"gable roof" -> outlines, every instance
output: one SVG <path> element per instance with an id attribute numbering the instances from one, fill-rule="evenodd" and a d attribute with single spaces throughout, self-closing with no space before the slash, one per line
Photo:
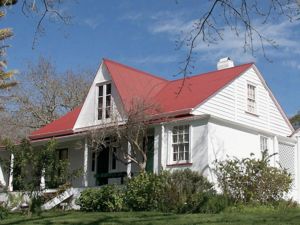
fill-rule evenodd
<path id="1" fill-rule="evenodd" d="M 32 132 L 28 137 L 32 140 L 45 138 L 61 136 L 73 134 L 73 128 L 80 112 L 82 107 L 83 106 L 78 106 L 73 110 L 69 112 L 65 115 L 56 120 L 55 119 L 52 123 L 48 124 L 41 128 L 37 130 Z"/>
<path id="2" fill-rule="evenodd" d="M 253 65 L 250 63 L 234 67 L 215 71 L 186 78 L 185 80 L 181 79 L 169 82 L 155 97 L 155 102 L 158 102 L 161 108 L 164 113 L 187 109 L 192 109 L 199 105 L 209 98 L 236 78 Z"/>
<path id="3" fill-rule="evenodd" d="M 124 107 L 126 111 L 130 110 L 134 100 L 142 100 L 148 102 L 156 96 L 169 82 L 169 81 L 159 77 L 153 75 L 122 64 L 106 59 L 103 60 L 103 61 L 107 68 L 110 74 L 120 96 Z"/>
<path id="4" fill-rule="evenodd" d="M 135 99 L 153 103 L 158 106 L 159 110 L 151 113 L 152 114 L 167 114 L 177 112 L 177 114 L 183 113 L 187 114 L 195 107 L 202 103 L 235 79 L 252 66 L 252 63 L 245 64 L 221 70 L 214 71 L 194 76 L 189 77 L 185 79 L 181 79 L 170 81 L 119 63 L 104 58 L 103 62 L 112 78 L 123 104 L 124 109 L 128 111 L 131 107 Z M 74 133 L 74 126 L 81 110 L 82 106 L 81 106 L 68 113 L 64 116 L 41 128 L 31 133 L 29 138 L 33 140 L 72 134 Z M 182 86 L 182 88 L 179 94 L 177 93 Z"/>

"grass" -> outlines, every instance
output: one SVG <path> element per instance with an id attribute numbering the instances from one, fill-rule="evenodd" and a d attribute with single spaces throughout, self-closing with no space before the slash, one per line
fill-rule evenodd
<path id="1" fill-rule="evenodd" d="M 276 225 L 285 225 L 300 224 L 300 209 L 296 209 L 276 210 L 260 208 L 256 208 L 254 209 L 244 209 L 242 210 L 234 209 L 218 214 L 170 214 L 155 212 L 129 212 L 107 213 L 98 212 L 88 213 L 71 211 L 73 212 L 60 212 L 56 211 L 43 213 L 39 216 L 33 216 L 29 217 L 21 214 L 10 214 L 8 218 L 0 222 L 0 224 L 15 224 L 13 225 L 22 224 L 39 224 L 43 225 L 62 224 L 69 224 L 76 225 L 83 224 L 87 225 L 102 224 L 120 224 L 124 225 L 135 224 L 190 224 L 213 225 L 257 225 L 261 224 Z"/>

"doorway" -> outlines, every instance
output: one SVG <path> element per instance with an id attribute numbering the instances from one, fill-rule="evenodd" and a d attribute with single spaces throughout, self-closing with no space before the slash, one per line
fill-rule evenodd
<path id="1" fill-rule="evenodd" d="M 108 184 L 108 177 L 107 175 L 109 171 L 109 148 L 107 147 L 105 148 L 104 148 L 98 153 L 97 160 L 97 176 L 98 178 L 96 183 L 98 186 Z"/>

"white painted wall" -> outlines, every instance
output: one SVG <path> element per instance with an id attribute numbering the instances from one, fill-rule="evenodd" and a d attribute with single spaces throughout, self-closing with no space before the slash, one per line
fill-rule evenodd
<path id="1" fill-rule="evenodd" d="M 98 96 L 98 90 L 97 85 L 102 83 L 111 82 L 112 86 L 112 107 L 114 111 L 114 115 L 117 115 L 120 120 L 120 116 L 124 115 L 123 112 L 121 100 L 114 84 L 109 73 L 106 68 L 106 67 L 102 62 L 99 69 L 96 74 L 95 78 L 91 86 L 88 94 L 82 108 L 74 127 L 74 130 L 79 130 L 91 126 L 99 125 L 111 122 L 111 119 L 107 119 L 104 121 L 98 120 L 97 116 Z"/>
<path id="2" fill-rule="evenodd" d="M 75 140 L 66 142 L 60 142 L 57 147 L 57 149 L 62 148 L 68 148 L 68 158 L 70 165 L 70 169 L 71 171 L 75 170 L 80 169 L 83 171 L 84 161 L 84 140 L 82 139 L 77 139 L 79 140 Z M 72 182 L 72 186 L 75 187 L 83 187 L 84 185 L 83 173 L 77 178 L 75 178 Z"/>
<path id="3" fill-rule="evenodd" d="M 207 138 L 208 127 L 207 126 L 207 120 L 196 120 L 194 121 L 175 123 L 166 124 L 155 127 L 154 152 L 154 171 L 157 172 L 163 170 L 169 170 L 189 168 L 192 170 L 198 171 L 202 173 L 205 173 L 208 163 Z M 192 164 L 181 165 L 177 165 L 172 162 L 172 132 L 173 126 L 177 126 L 179 125 L 189 125 L 190 133 L 190 162 L 188 162 Z"/>
<path id="4" fill-rule="evenodd" d="M 210 114 L 224 119 L 233 121 L 277 134 L 283 136 L 289 136 L 293 131 L 285 120 L 279 109 L 266 88 L 264 82 L 254 67 L 252 67 L 239 77 L 201 105 L 194 110 L 193 114 L 197 115 L 202 114 Z M 247 108 L 247 83 L 255 84 L 256 88 L 257 115 L 253 115 L 246 112 Z"/>
<path id="5" fill-rule="evenodd" d="M 231 157 L 236 156 L 234 157 L 242 158 L 249 157 L 250 153 L 254 153 L 259 158 L 261 154 L 260 145 L 260 135 L 258 132 L 246 130 L 238 129 L 235 127 L 225 126 L 224 124 L 210 121 L 208 124 L 208 131 L 209 153 L 209 162 L 212 163 L 215 159 L 222 160 L 227 159 L 227 156 Z M 273 137 L 265 134 L 261 135 L 268 137 L 269 150 L 272 154 L 273 150 Z"/>
<path id="6" fill-rule="evenodd" d="M 243 158 L 249 157 L 251 153 L 254 153 L 257 158 L 261 157 L 260 140 L 260 136 L 268 137 L 268 150 L 270 154 L 274 153 L 278 154 L 271 161 L 272 165 L 279 167 L 278 163 L 281 157 L 279 149 L 280 144 L 284 143 L 290 146 L 296 146 L 296 140 L 293 138 L 288 138 L 279 136 L 271 135 L 267 133 L 259 132 L 255 130 L 251 130 L 240 127 L 240 129 L 235 126 L 231 126 L 220 121 L 210 120 L 208 123 L 208 159 L 210 168 L 214 168 L 214 161 L 216 160 L 221 161 L 230 158 L 236 157 L 240 159 Z M 297 153 L 294 157 L 296 167 L 293 169 L 295 173 L 294 174 L 295 181 L 292 190 L 288 196 L 293 198 L 299 201 L 299 194 L 298 181 L 297 168 L 299 168 L 299 164 L 297 161 Z M 211 181 L 216 182 L 216 178 L 212 169 L 208 177 Z M 282 156 L 285 158 L 287 156 Z"/>

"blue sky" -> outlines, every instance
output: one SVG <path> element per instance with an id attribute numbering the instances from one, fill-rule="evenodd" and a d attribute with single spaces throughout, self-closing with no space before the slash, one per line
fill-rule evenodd
<path id="1" fill-rule="evenodd" d="M 11 46 L 7 54 L 9 67 L 21 71 L 25 69 L 28 62 L 36 62 L 40 56 L 51 58 L 60 72 L 69 69 L 91 69 L 96 70 L 102 58 L 108 58 L 169 79 L 174 79 L 173 75 L 179 71 L 179 62 L 183 60 L 187 49 L 176 50 L 176 40 L 182 36 L 182 32 L 188 30 L 195 19 L 199 18 L 211 2 L 193 0 L 179 1 L 171 0 L 157 1 L 151 0 L 121 1 L 117 0 L 103 1 L 88 0 L 82 1 L 67 0 L 60 10 L 66 12 L 72 16 L 71 24 L 66 26 L 62 24 L 45 21 L 44 26 L 46 30 L 45 34 L 39 37 L 35 49 L 32 49 L 34 30 L 38 20 L 37 16 L 31 15 L 27 17 L 21 14 L 21 4 L 7 9 L 7 15 L 2 22 L 2 27 L 12 27 L 15 35 L 9 42 Z M 275 20 L 267 25 L 263 25 L 258 21 L 253 21 L 264 34 L 276 41 L 279 46 L 277 49 L 266 47 L 266 52 L 272 62 L 267 61 L 263 56 L 261 51 L 256 52 L 254 58 L 251 54 L 243 52 L 243 40 L 234 36 L 231 31 L 225 28 L 223 34 L 224 40 L 212 45 L 200 44 L 195 51 L 197 53 L 194 74 L 215 70 L 218 59 L 222 57 L 229 56 L 238 64 L 254 61 L 263 75 L 271 89 L 288 116 L 295 114 L 300 108 L 300 21 L 291 23 L 287 20 Z M 253 43 L 259 50 L 259 42 Z M 16 79 L 22 80 L 21 76 Z"/>

